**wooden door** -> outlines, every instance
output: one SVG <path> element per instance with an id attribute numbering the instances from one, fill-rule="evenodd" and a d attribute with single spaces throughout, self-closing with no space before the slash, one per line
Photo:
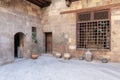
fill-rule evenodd
<path id="1" fill-rule="evenodd" d="M 46 35 L 46 52 L 48 53 L 52 53 L 52 33 L 48 33 L 44 34 Z"/>

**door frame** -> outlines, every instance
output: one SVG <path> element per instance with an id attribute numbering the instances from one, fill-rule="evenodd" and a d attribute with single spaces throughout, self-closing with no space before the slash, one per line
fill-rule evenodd
<path id="1" fill-rule="evenodd" d="M 53 51 L 53 33 L 51 32 L 46 32 L 44 33 L 45 35 L 45 53 L 47 53 L 47 34 L 51 34 L 52 38 L 51 37 L 52 40 L 51 46 L 52 45 L 51 49 L 52 47 L 51 52 Z"/>

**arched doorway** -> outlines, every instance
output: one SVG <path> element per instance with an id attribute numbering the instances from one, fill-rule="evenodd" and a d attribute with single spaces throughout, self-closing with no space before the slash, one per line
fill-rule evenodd
<path id="1" fill-rule="evenodd" d="M 19 32 L 15 34 L 14 37 L 14 57 L 18 58 L 22 58 L 23 57 L 24 49 L 25 37 L 24 33 L 20 32 Z"/>

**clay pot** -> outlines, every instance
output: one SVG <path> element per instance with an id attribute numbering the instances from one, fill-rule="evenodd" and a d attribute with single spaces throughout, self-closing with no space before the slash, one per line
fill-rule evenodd
<path id="1" fill-rule="evenodd" d="M 104 59 L 101 59 L 102 63 L 108 63 L 110 61 L 106 58 L 102 58 Z"/>
<path id="2" fill-rule="evenodd" d="M 37 59 L 38 58 L 38 54 L 32 54 L 31 58 L 32 56 L 32 59 Z"/>
<path id="3" fill-rule="evenodd" d="M 55 53 L 56 58 L 61 58 L 62 56 L 62 54 L 57 52 L 56 55 Z"/>
<path id="4" fill-rule="evenodd" d="M 71 54 L 69 53 L 64 53 L 64 57 L 63 55 L 64 59 L 70 59 L 71 58 Z"/>
<path id="5" fill-rule="evenodd" d="M 82 56 L 78 59 L 80 60 L 84 60 L 84 57 Z"/>

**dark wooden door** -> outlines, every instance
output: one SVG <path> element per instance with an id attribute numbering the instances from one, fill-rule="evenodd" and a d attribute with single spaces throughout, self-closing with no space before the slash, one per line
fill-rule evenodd
<path id="1" fill-rule="evenodd" d="M 52 53 L 52 33 L 48 33 L 44 34 L 46 35 L 46 52 L 48 53 Z"/>

